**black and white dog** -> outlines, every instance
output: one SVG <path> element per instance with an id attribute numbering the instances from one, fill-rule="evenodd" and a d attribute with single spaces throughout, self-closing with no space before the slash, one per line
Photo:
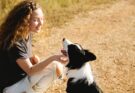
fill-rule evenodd
<path id="1" fill-rule="evenodd" d="M 68 93 L 103 93 L 102 91 L 97 85 L 94 81 L 94 80 L 91 69 L 89 62 L 90 61 L 96 60 L 96 56 L 91 52 L 82 48 L 79 44 L 73 43 L 70 41 L 64 38 L 63 41 L 63 45 L 64 49 L 67 53 L 68 59 L 69 57 L 69 61 L 66 65 L 67 69 L 68 67 L 67 75 L 68 79 L 66 91 Z"/>

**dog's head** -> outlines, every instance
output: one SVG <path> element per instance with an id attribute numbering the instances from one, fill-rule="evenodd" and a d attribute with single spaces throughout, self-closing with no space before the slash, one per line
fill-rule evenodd
<path id="1" fill-rule="evenodd" d="M 87 50 L 82 48 L 81 45 L 77 44 L 78 43 L 73 43 L 70 41 L 64 38 L 63 41 L 63 45 L 64 49 L 66 52 L 69 59 L 69 61 L 66 66 L 67 67 L 70 69 L 78 69 L 82 67 L 86 62 L 96 60 L 96 56 L 91 52 Z"/>

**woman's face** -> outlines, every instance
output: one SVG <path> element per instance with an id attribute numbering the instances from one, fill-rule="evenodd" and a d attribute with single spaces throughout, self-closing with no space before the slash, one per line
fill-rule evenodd
<path id="1" fill-rule="evenodd" d="M 30 32 L 39 32 L 40 31 L 43 24 L 43 12 L 39 7 L 38 9 L 34 10 L 30 18 Z"/>

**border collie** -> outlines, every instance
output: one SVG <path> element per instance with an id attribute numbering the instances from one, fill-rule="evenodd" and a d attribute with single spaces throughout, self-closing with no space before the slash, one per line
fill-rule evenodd
<path id="1" fill-rule="evenodd" d="M 67 75 L 68 79 L 66 91 L 68 93 L 103 93 L 102 91 L 97 85 L 94 80 L 91 69 L 89 62 L 90 61 L 96 60 L 96 56 L 91 52 L 87 50 L 82 48 L 81 45 L 77 44 L 78 43 L 73 43 L 70 41 L 64 38 L 63 41 L 63 46 L 67 56 L 68 56 L 69 60 L 70 61 L 66 64 L 67 70 L 68 68 L 67 73 Z"/>

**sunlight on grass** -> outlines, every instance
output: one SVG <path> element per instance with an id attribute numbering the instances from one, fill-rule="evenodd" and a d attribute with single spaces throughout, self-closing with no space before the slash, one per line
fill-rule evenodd
<path id="1" fill-rule="evenodd" d="M 110 4 L 114 3 L 117 0 L 41 0 L 37 0 L 42 6 L 43 7 L 46 21 L 45 25 L 43 29 L 44 30 L 46 30 L 40 34 L 36 36 L 36 40 L 39 40 L 41 36 L 44 37 L 49 36 L 50 32 L 50 30 L 49 31 L 45 31 L 54 27 L 60 27 L 64 25 L 64 24 L 68 22 L 72 19 L 74 18 L 74 16 L 80 13 L 84 13 L 84 15 L 87 11 L 92 10 L 95 8 L 96 8 L 101 5 Z"/>
<path id="2" fill-rule="evenodd" d="M 35 0 L 42 6 L 45 16 L 45 23 L 43 27 L 44 30 L 47 30 L 52 28 L 53 27 L 59 27 L 70 21 L 70 20 L 74 18 L 74 16 L 80 13 L 85 13 L 89 10 L 95 9 L 93 8 L 102 5 L 115 3 L 114 2 L 118 0 Z M 13 8 L 13 6 L 19 2 L 21 1 L 19 0 L 1 0 L 0 3 L 0 13 L 1 11 L 0 19 L 0 23 L 2 23 L 2 22 L 6 16 L 9 11 Z M 49 36 L 50 32 L 51 31 L 45 31 L 39 34 L 39 35 L 43 37 L 45 36 Z M 38 38 L 38 35 L 37 36 Z"/>
<path id="3" fill-rule="evenodd" d="M 42 6 L 44 7 L 46 16 L 47 22 L 49 26 L 49 27 L 60 26 L 69 21 L 70 21 L 70 18 L 71 20 L 74 16 L 75 15 L 82 12 L 86 12 L 86 11 L 91 9 L 96 6 L 98 6 L 102 4 L 106 4 L 111 3 L 117 0 L 44 0 L 44 3 L 42 0 Z"/>
<path id="4" fill-rule="evenodd" d="M 73 16 L 81 12 L 84 12 L 90 9 L 94 6 L 98 6 L 98 5 L 111 3 L 117 0 L 36 0 L 37 2 L 41 4 L 45 13 L 47 22 L 47 26 L 49 27 L 60 26 L 66 22 L 73 18 Z M 19 2 L 21 1 L 19 0 L 1 0 L 0 3 L 0 10 L 1 14 L 0 19 L 0 24 L 3 20 L 3 19 L 9 11 L 9 10 L 13 8 L 13 6 Z"/>

